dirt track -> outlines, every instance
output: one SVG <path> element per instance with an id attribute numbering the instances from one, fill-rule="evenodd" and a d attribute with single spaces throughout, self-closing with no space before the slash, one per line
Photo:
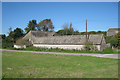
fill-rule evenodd
<path id="1" fill-rule="evenodd" d="M 34 51 L 30 51 L 16 50 L 10 50 L 4 49 L 0 49 L 0 51 L 8 51 L 21 52 L 27 52 L 34 53 L 47 54 L 53 54 L 66 55 L 79 55 L 92 56 L 98 57 L 109 58 L 120 59 L 120 56 L 119 58 L 120 54 L 97 54 L 83 53 L 68 53 L 54 52 L 46 52 Z"/>

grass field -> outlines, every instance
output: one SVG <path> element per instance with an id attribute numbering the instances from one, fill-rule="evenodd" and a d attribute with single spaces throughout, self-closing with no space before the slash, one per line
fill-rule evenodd
<path id="1" fill-rule="evenodd" d="M 6 49 L 17 50 L 21 50 L 34 51 L 48 52 L 57 52 L 70 53 L 86 53 L 99 54 L 118 54 L 117 48 L 115 49 L 113 49 L 109 47 L 105 49 L 102 51 L 88 51 L 82 50 L 78 50 L 72 49 L 74 50 L 68 50 L 56 48 L 49 48 L 51 49 L 46 48 L 32 47 L 28 47 L 24 49 L 25 48 L 21 48 L 17 49 L 12 47 L 13 48 L 8 48 Z"/>
<path id="2" fill-rule="evenodd" d="M 118 78 L 118 60 L 116 59 L 102 58 L 86 56 L 80 56 L 62 55 L 44 54 L 27 53 L 19 52 L 13 52 L 3 51 L 2 54 L 2 62 L 3 78 Z"/>

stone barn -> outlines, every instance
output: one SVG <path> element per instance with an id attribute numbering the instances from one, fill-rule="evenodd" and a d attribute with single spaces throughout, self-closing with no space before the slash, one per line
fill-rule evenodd
<path id="1" fill-rule="evenodd" d="M 112 37 L 119 32 L 120 32 L 120 28 L 109 28 L 107 32 L 107 36 L 111 36 Z"/>
<path id="2" fill-rule="evenodd" d="M 86 35 L 70 35 L 60 36 L 56 36 L 56 33 L 54 32 L 47 32 L 35 31 L 31 31 L 22 38 L 24 39 L 28 39 L 32 42 L 33 46 L 37 47 L 48 48 L 53 48 L 68 49 L 76 49 L 80 50 L 84 48 L 86 40 Z M 104 35 L 102 34 L 98 34 L 94 35 L 88 35 L 88 41 L 92 42 L 94 46 L 97 46 L 95 47 L 99 50 L 103 50 L 106 46 L 106 43 L 104 37 Z"/>

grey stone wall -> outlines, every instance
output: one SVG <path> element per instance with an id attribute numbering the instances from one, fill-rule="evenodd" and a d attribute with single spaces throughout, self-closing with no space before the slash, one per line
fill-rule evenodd
<path id="1" fill-rule="evenodd" d="M 101 48 L 100 49 L 101 51 L 106 48 L 106 44 L 104 36 L 103 37 L 101 41 Z"/>
<path id="2" fill-rule="evenodd" d="M 84 35 L 72 35 L 68 36 L 55 36 L 41 37 L 34 37 L 33 39 L 33 43 L 46 44 L 63 44 L 61 45 L 65 44 L 70 45 L 68 44 L 75 45 L 81 45 L 85 44 L 86 40 L 86 36 Z M 101 44 L 101 42 L 103 35 L 90 35 L 88 40 L 94 44 Z"/>

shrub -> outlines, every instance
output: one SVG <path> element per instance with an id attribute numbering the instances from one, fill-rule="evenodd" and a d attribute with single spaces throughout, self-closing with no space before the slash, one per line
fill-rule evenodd
<path id="1" fill-rule="evenodd" d="M 118 39 L 116 38 L 111 38 L 110 40 L 111 48 L 112 46 L 116 48 L 117 46 L 118 48 Z"/>
<path id="2" fill-rule="evenodd" d="M 13 43 L 15 42 L 11 41 L 7 36 L 5 39 L 2 39 L 2 48 L 9 48 L 13 47 Z"/>
<path id="3" fill-rule="evenodd" d="M 113 51 L 111 47 L 108 47 L 104 49 L 103 52 L 106 53 L 113 53 Z"/>
<path id="4" fill-rule="evenodd" d="M 15 44 L 18 45 L 26 45 L 27 47 L 32 45 L 30 41 L 27 39 L 23 39 L 21 38 L 17 40 Z"/>
<path id="5" fill-rule="evenodd" d="M 92 42 L 88 41 L 89 42 L 85 43 L 84 50 L 87 51 L 97 51 L 97 47 L 95 45 L 94 46 Z"/>

